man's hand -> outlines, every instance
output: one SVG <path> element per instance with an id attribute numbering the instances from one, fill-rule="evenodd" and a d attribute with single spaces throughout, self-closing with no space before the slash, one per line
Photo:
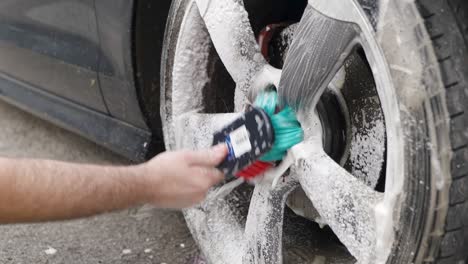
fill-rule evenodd
<path id="1" fill-rule="evenodd" d="M 149 194 L 149 201 L 159 207 L 180 209 L 189 207 L 200 203 L 205 197 L 209 189 L 223 180 L 224 176 L 216 167 L 223 161 L 227 154 L 227 147 L 224 145 L 219 145 L 208 150 L 198 151 L 190 151 L 168 152 L 161 154 L 142 166 L 143 176 L 143 182 L 147 183 L 146 187 Z"/>

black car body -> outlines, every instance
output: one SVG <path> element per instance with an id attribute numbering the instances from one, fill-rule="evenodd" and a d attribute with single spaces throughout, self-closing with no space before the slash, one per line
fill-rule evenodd
<path id="1" fill-rule="evenodd" d="M 163 149 L 160 117 L 159 116 L 159 73 L 161 52 L 167 15 L 171 1 L 85 0 L 46 0 L 42 1 L 22 0 L 5 0 L 0 3 L 0 97 L 4 100 L 67 129 L 77 133 L 126 157 L 136 161 L 144 160 Z"/>

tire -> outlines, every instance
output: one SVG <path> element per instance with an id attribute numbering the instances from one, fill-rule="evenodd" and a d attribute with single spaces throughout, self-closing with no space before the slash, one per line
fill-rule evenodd
<path id="1" fill-rule="evenodd" d="M 450 136 L 453 153 L 451 169 L 452 184 L 450 190 L 449 206 L 439 250 L 436 246 L 431 254 L 436 263 L 461 263 L 468 262 L 468 168 L 466 164 L 468 160 L 468 2 L 459 0 L 440 0 L 436 1 L 426 0 L 418 0 L 417 3 L 434 47 L 446 93 L 446 98 L 450 119 L 451 127 Z"/>
<path id="2" fill-rule="evenodd" d="M 434 0 L 394 1 L 358 0 L 376 34 L 388 67 L 401 117 L 401 140 L 405 143 L 399 151 L 402 170 L 401 190 L 394 196 L 393 217 L 394 222 L 391 250 L 385 259 L 386 263 L 468 263 L 468 160 L 468 4 L 461 0 Z M 175 98 L 173 73 L 186 70 L 193 77 L 208 73 L 210 80 L 194 81 L 203 91 L 203 104 L 207 113 L 233 112 L 234 87 L 214 48 L 195 52 L 208 54 L 206 65 L 198 60 L 196 66 L 203 70 L 199 74 L 174 66 L 177 54 L 183 54 L 178 49 L 183 29 L 188 23 L 185 19 L 193 1 L 174 0 L 166 30 L 165 45 L 162 63 L 161 108 L 166 147 L 173 150 L 176 146 L 172 124 Z M 281 22 L 284 17 L 272 15 L 269 8 L 255 20 L 255 14 L 265 6 L 267 1 L 244 0 L 254 32 L 258 34 L 267 24 Z M 219 252 L 210 252 L 207 239 L 214 238 L 202 228 L 204 222 L 193 218 L 194 213 L 188 212 L 186 216 L 189 227 L 210 262 L 217 263 L 223 260 Z M 285 263 L 307 263 L 322 261 L 348 263 L 354 260 L 345 257 L 325 259 L 312 251 L 298 250 L 287 241 L 284 245 L 292 250 L 285 252 Z M 317 237 L 328 236 L 327 241 L 315 242 L 335 246 L 337 240 L 329 229 L 321 230 L 301 218 L 297 222 L 285 220 L 288 224 L 295 223 L 296 228 L 288 227 L 301 234 L 305 245 L 305 228 L 313 229 Z M 245 223 L 245 216 L 252 190 L 246 188 L 233 193 L 229 199 L 236 201 L 235 206 L 239 209 L 235 216 L 240 218 L 239 223 Z M 285 1 L 272 1 L 281 9 Z M 286 209 L 286 215 L 297 218 L 290 210 Z M 337 246 L 335 250 L 340 255 L 344 249 Z M 209 41 L 201 41 L 205 46 L 214 45 Z M 396 179 L 386 178 L 395 186 Z M 192 93 L 197 89 L 191 88 L 186 93 Z M 201 35 L 209 37 L 205 29 Z"/>

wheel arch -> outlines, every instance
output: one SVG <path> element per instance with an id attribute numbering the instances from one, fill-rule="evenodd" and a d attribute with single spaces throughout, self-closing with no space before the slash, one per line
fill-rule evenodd
<path id="1" fill-rule="evenodd" d="M 161 60 L 163 49 L 163 42 L 167 19 L 172 0 L 162 0 L 157 2 L 150 0 L 134 0 L 133 32 L 132 35 L 133 58 L 135 82 L 139 102 L 146 122 L 152 133 L 152 137 L 147 154 L 147 159 L 164 150 L 164 144 L 160 113 L 160 76 Z"/>

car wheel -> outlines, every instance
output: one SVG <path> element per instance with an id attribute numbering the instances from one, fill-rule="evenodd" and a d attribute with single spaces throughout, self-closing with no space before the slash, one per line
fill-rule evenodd
<path id="1" fill-rule="evenodd" d="M 161 78 L 161 111 L 165 143 L 168 149 L 209 147 L 212 140 L 212 134 L 237 116 L 247 103 L 252 101 L 260 90 L 273 84 L 286 102 L 295 107 L 306 136 L 299 148 L 305 158 L 292 165 L 275 189 L 265 176 L 254 185 L 241 185 L 225 196 L 216 196 L 219 187 L 215 188 L 204 203 L 184 212 L 190 230 L 210 263 L 418 263 L 426 262 L 447 263 L 463 263 L 467 260 L 468 234 L 468 135 L 467 93 L 468 65 L 467 35 L 468 7 L 462 0 L 417 1 L 335 0 L 292 1 L 282 0 L 204 0 L 190 1 L 174 0 L 166 29 Z"/>

